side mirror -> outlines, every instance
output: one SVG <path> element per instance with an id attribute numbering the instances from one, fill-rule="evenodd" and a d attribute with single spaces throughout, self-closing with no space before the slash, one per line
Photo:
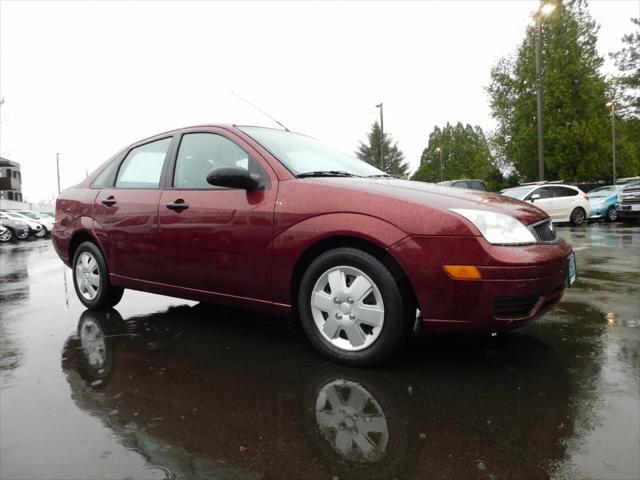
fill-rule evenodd
<path id="1" fill-rule="evenodd" d="M 211 185 L 229 188 L 242 189 L 249 191 L 259 188 L 260 184 L 246 169 L 232 166 L 214 168 L 207 176 L 207 182 Z"/>
<path id="2" fill-rule="evenodd" d="M 533 194 L 530 199 L 531 202 L 534 203 L 534 201 L 541 198 L 541 195 L 539 194 Z"/>

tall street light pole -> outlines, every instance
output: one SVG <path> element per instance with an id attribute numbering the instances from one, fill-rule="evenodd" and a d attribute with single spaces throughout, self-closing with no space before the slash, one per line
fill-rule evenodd
<path id="1" fill-rule="evenodd" d="M 440 181 L 443 181 L 443 153 L 441 148 L 437 146 L 436 151 L 439 152 L 440 158 Z"/>
<path id="2" fill-rule="evenodd" d="M 380 127 L 381 131 L 380 146 L 380 158 L 381 170 L 386 173 L 385 170 L 384 147 L 384 134 L 383 113 L 383 102 L 375 106 L 380 109 Z"/>
<path id="3" fill-rule="evenodd" d="M 59 162 L 59 158 L 60 154 L 58 153 L 56 153 L 56 157 L 57 175 L 57 181 L 58 193 L 59 195 L 61 191 L 60 186 L 60 175 Z"/>
<path id="4" fill-rule="evenodd" d="M 615 105 L 614 101 L 610 101 L 605 105 L 611 107 L 612 139 L 612 152 L 613 174 L 613 184 L 617 183 L 616 182 L 616 148 L 615 125 Z"/>
<path id="5" fill-rule="evenodd" d="M 550 14 L 556 8 L 555 4 L 549 3 L 541 5 L 537 12 L 534 14 L 537 30 L 535 49 L 536 77 L 537 123 L 538 147 L 538 160 L 539 180 L 544 181 L 544 139 L 543 116 L 542 79 L 542 17 Z"/>

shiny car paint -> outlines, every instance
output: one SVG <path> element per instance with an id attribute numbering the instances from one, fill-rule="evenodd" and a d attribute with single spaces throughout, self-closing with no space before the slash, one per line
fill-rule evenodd
<path id="1" fill-rule="evenodd" d="M 591 214 L 588 219 L 595 220 L 603 219 L 610 208 L 616 209 L 614 208 L 619 198 L 619 193 L 623 186 L 620 185 L 612 186 L 611 190 L 606 192 L 606 195 L 597 195 L 599 188 L 589 192 L 589 201 L 591 209 Z"/>
<path id="2" fill-rule="evenodd" d="M 388 178 L 297 178 L 264 148 L 236 126 L 218 125 L 175 130 L 137 143 L 114 156 L 81 183 L 64 191 L 57 201 L 53 241 L 57 254 L 70 266 L 74 250 L 82 240 L 93 240 L 103 252 L 110 270 L 110 282 L 116 286 L 258 310 L 294 314 L 296 291 L 304 266 L 318 253 L 336 246 L 348 245 L 374 252 L 408 281 L 404 287 L 411 290 L 424 322 L 432 328 L 483 330 L 510 328 L 541 315 L 559 300 L 567 282 L 567 259 L 572 249 L 563 241 L 523 246 L 498 246 L 489 244 L 473 224 L 448 209 L 453 208 L 481 209 L 512 216 L 528 226 L 549 218 L 537 206 L 495 194 Z M 94 188 L 91 183 L 110 162 L 120 162 L 130 147 L 170 136 L 177 142 L 183 133 L 208 132 L 224 135 L 250 154 L 266 173 L 270 183 L 263 190 L 249 191 L 229 189 L 174 190 L 169 167 L 175 159 L 175 146 L 170 149 L 159 189 Z M 535 307 L 523 317 L 497 318 L 493 308 L 495 297 L 536 295 Z M 442 270 L 445 264 L 476 265 L 482 273 L 482 280 L 455 281 Z M 189 203 L 189 209 L 177 212 L 164 206 L 180 200 Z M 117 202 L 109 207 L 102 202 L 111 198 Z"/>
<path id="3" fill-rule="evenodd" d="M 24 223 L 14 219 L 0 212 L 0 225 L 4 226 L 11 229 L 14 233 L 16 238 L 21 240 L 25 239 L 29 236 L 30 230 L 28 226 Z"/>

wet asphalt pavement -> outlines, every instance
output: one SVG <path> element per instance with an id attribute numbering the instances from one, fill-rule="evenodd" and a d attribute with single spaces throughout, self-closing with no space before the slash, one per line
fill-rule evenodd
<path id="1" fill-rule="evenodd" d="M 594 224 L 588 227 L 558 229 L 577 251 L 578 281 L 552 313 L 522 329 L 495 337 L 420 336 L 384 368 L 364 370 L 338 366 L 318 358 L 296 325 L 285 319 L 229 310 L 161 296 L 128 291 L 116 309 L 105 313 L 86 312 L 74 294 L 70 271 L 57 259 L 49 240 L 0 246 L 0 477 L 55 479 L 256 479 L 441 478 L 456 479 L 549 478 L 640 479 L 640 226 Z"/>

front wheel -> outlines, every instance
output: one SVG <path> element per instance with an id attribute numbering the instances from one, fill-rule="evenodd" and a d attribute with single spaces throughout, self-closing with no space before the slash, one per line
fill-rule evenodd
<path id="1" fill-rule="evenodd" d="M 36 231 L 34 235 L 38 238 L 42 238 L 46 236 L 47 232 L 45 228 L 44 227 L 39 230 Z"/>
<path id="2" fill-rule="evenodd" d="M 8 228 L 6 228 L 4 232 L 0 233 L 0 242 L 9 242 L 14 238 L 14 234 L 12 230 Z"/>
<path id="3" fill-rule="evenodd" d="M 614 222 L 618 219 L 618 215 L 617 211 L 614 206 L 612 206 L 606 211 L 605 216 L 605 220 L 608 222 Z"/>
<path id="4" fill-rule="evenodd" d="M 113 307 L 119 302 L 122 297 L 124 288 L 112 286 L 110 282 L 106 263 L 102 254 L 98 247 L 93 242 L 83 242 L 77 249 L 74 256 L 73 267 L 73 275 L 74 285 L 78 298 L 84 306 L 91 310 L 99 310 Z"/>
<path id="5" fill-rule="evenodd" d="M 586 214 L 585 210 L 581 207 L 576 207 L 572 212 L 570 216 L 570 221 L 571 225 L 575 226 L 579 226 L 583 224 L 586 220 Z"/>
<path id="6" fill-rule="evenodd" d="M 412 310 L 405 308 L 399 286 L 392 274 L 378 259 L 363 251 L 352 248 L 338 248 L 323 253 L 310 264 L 303 276 L 298 294 L 298 313 L 304 330 L 311 343 L 325 358 L 348 365 L 368 366 L 380 363 L 389 357 L 400 345 L 410 332 L 412 324 L 406 313 Z"/>

